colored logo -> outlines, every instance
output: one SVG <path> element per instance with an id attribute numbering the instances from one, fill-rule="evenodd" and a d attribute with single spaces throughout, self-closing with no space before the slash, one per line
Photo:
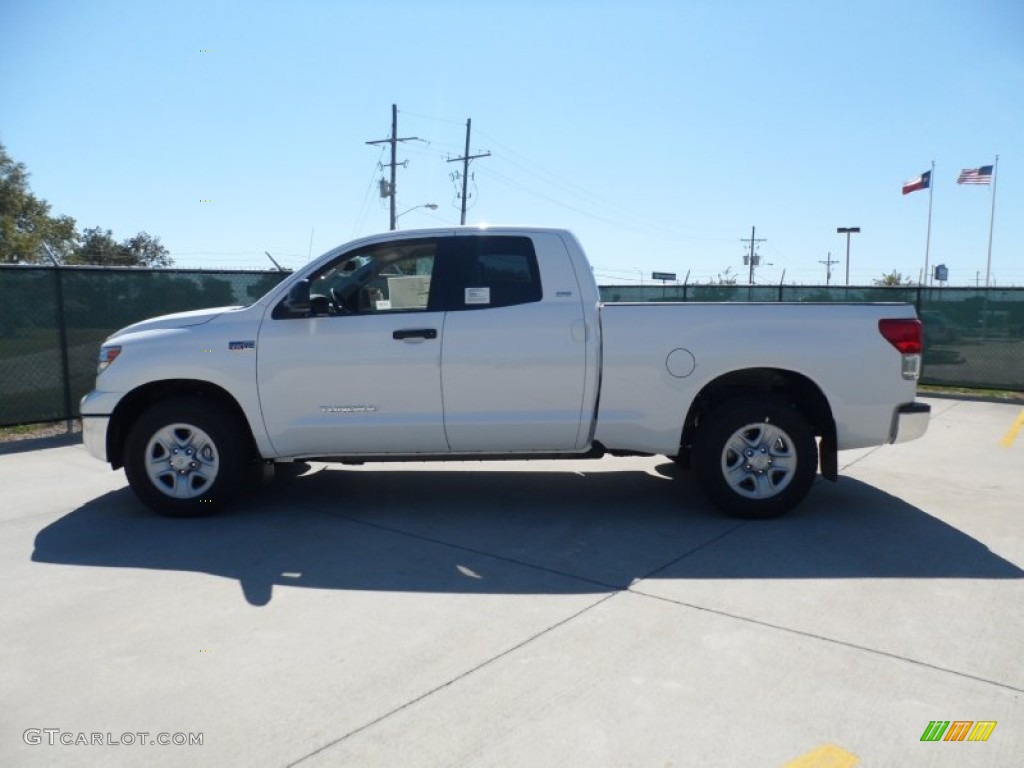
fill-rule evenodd
<path id="1" fill-rule="evenodd" d="M 930 721 L 921 737 L 920 741 L 987 741 L 997 725 L 997 721 Z"/>

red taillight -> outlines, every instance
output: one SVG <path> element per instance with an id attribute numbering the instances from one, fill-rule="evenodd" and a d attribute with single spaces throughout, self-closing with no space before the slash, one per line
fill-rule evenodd
<path id="1" fill-rule="evenodd" d="M 916 319 L 882 319 L 878 323 L 880 334 L 902 354 L 920 354 L 922 350 L 922 326 L 920 321 Z"/>

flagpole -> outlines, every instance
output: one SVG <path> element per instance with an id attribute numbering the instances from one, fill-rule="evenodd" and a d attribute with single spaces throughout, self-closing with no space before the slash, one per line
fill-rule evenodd
<path id="1" fill-rule="evenodd" d="M 996 195 L 997 172 L 998 164 L 998 155 L 996 155 L 993 169 L 992 188 L 992 203 L 990 221 L 990 226 L 986 272 L 986 288 L 989 288 L 990 282 L 991 259 L 994 222 L 994 215 Z"/>
<path id="2" fill-rule="evenodd" d="M 931 279 L 929 269 L 930 236 L 932 213 L 932 197 L 935 181 L 935 163 L 933 159 L 931 166 L 931 170 L 929 178 L 929 200 L 925 258 L 924 271 L 924 281 L 926 285 L 930 285 Z"/>

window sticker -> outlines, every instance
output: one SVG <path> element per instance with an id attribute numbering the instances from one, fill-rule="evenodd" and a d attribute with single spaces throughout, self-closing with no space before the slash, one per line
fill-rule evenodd
<path id="1" fill-rule="evenodd" d="M 490 292 L 490 287 L 481 287 L 471 288 L 467 287 L 465 290 L 464 304 L 469 305 L 487 305 L 491 303 Z"/>

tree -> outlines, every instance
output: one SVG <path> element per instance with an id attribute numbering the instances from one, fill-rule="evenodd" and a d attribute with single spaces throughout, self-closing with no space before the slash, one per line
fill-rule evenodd
<path id="1" fill-rule="evenodd" d="M 141 231 L 133 237 L 124 241 L 123 245 L 135 260 L 136 265 L 152 267 L 170 267 L 174 263 L 168 251 L 160 242 L 159 238 L 151 237 L 146 231 Z"/>
<path id="2" fill-rule="evenodd" d="M 32 194 L 28 185 L 28 173 L 24 164 L 15 162 L 0 142 L 0 263 L 34 263 L 45 260 L 41 246 L 45 242 L 53 249 L 59 258 L 68 258 L 76 244 L 77 236 L 75 220 L 67 216 L 51 217 L 49 204 Z"/>
<path id="3" fill-rule="evenodd" d="M 99 227 L 83 230 L 80 243 L 68 260 L 68 264 L 84 264 L 104 266 L 126 266 L 169 267 L 173 262 L 166 248 L 160 243 L 159 238 L 154 238 L 144 232 L 118 243 L 109 229 L 104 230 Z"/>
<path id="4" fill-rule="evenodd" d="M 109 266 L 123 266 L 127 265 L 122 258 L 121 247 L 115 240 L 110 230 L 103 231 L 99 226 L 83 230 L 80 242 L 69 262 L 73 264 L 91 264 Z"/>
<path id="5" fill-rule="evenodd" d="M 49 263 L 42 244 L 47 244 L 64 264 L 93 264 L 107 266 L 169 267 L 174 262 L 160 240 L 143 231 L 133 237 L 118 243 L 110 230 L 97 227 L 78 233 L 75 220 L 68 216 L 51 217 L 49 203 L 33 195 L 28 186 L 28 173 L 24 164 L 15 162 L 0 142 L 0 263 Z"/>
<path id="6" fill-rule="evenodd" d="M 722 273 L 718 273 L 717 278 L 708 282 L 710 283 L 708 284 L 730 286 L 735 286 L 737 283 L 737 275 L 732 272 L 732 267 L 730 266 Z"/>
<path id="7" fill-rule="evenodd" d="M 877 286 L 908 286 L 913 284 L 911 277 L 904 277 L 898 270 L 894 270 L 887 274 L 884 274 L 881 278 L 873 279 L 873 284 Z"/>
<path id="8" fill-rule="evenodd" d="M 729 301 L 737 294 L 737 275 L 732 271 L 732 267 L 727 267 L 724 271 L 717 274 L 716 278 L 710 279 L 706 285 L 698 285 L 693 287 L 692 296 L 695 301 Z"/>

